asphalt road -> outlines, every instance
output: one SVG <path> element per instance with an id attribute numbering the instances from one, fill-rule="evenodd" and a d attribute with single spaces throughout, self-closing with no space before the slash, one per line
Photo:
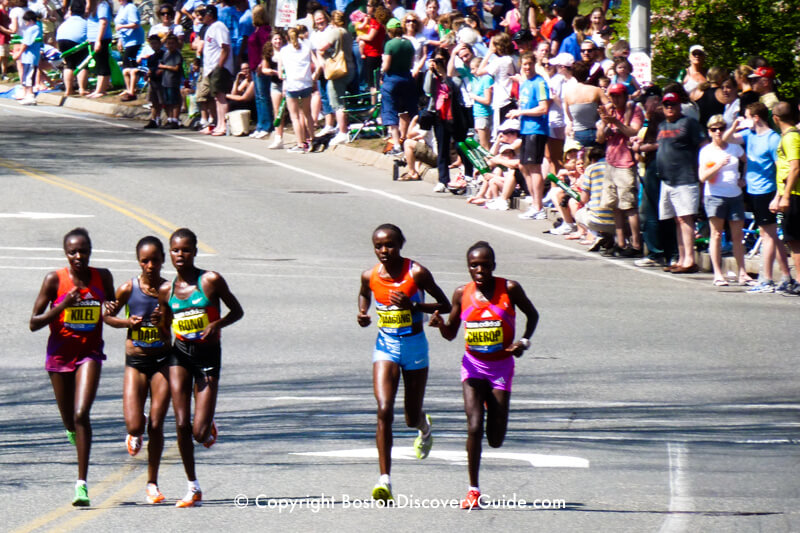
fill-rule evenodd
<path id="1" fill-rule="evenodd" d="M 800 531 L 800 479 L 797 324 L 800 299 L 712 289 L 709 275 L 675 276 L 637 269 L 625 260 L 603 260 L 544 232 L 548 225 L 468 206 L 458 197 L 432 194 L 429 184 L 392 182 L 388 174 L 325 154 L 293 155 L 245 138 L 210 139 L 191 132 L 144 132 L 137 123 L 42 107 L 27 109 L 1 102 L 0 213 L 5 228 L 0 243 L 0 293 L 7 318 L 0 322 L 2 345 L 0 397 L 0 511 L 5 531 L 310 531 L 449 531 L 484 528 L 548 531 Z M 107 359 L 92 416 L 94 436 L 89 484 L 93 507 L 79 510 L 69 506 L 76 470 L 74 449 L 67 444 L 43 364 L 47 332 L 28 333 L 29 312 L 45 273 L 66 265 L 60 246 L 63 233 L 76 226 L 87 226 L 93 239 L 92 265 L 110 268 L 118 285 L 138 272 L 133 246 L 146 233 L 165 237 L 179 225 L 194 229 L 202 242 L 199 266 L 221 272 L 244 306 L 246 318 L 223 332 L 223 369 L 217 414 L 220 437 L 213 449 L 197 449 L 198 473 L 205 500 L 202 509 L 177 510 L 171 504 L 185 492 L 185 479 L 174 442 L 173 418 L 167 415 L 167 446 L 159 480 L 168 503 L 155 507 L 144 504 L 145 453 L 131 459 L 125 451 L 121 404 L 123 333 L 105 329 Z M 451 506 L 466 493 L 465 426 L 459 380 L 461 342 L 448 343 L 429 330 L 432 362 L 425 404 L 434 421 L 435 443 L 431 457 L 420 462 L 408 454 L 415 432 L 403 427 L 401 402 L 396 412 L 393 487 L 401 505 L 393 509 L 375 508 L 368 498 L 377 477 L 370 357 L 376 331 L 355 325 L 359 273 L 375 263 L 370 241 L 371 229 L 385 221 L 400 225 L 408 240 L 403 253 L 426 265 L 447 294 L 469 279 L 463 254 L 476 239 L 489 240 L 497 251 L 498 275 L 518 280 L 542 314 L 532 347 L 517 364 L 508 437 L 500 450 L 484 449 L 480 488 L 492 501 L 492 509 L 466 513 Z"/>

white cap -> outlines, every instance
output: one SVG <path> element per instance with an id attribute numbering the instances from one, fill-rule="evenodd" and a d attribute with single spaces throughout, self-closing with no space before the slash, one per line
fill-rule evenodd
<path id="1" fill-rule="evenodd" d="M 520 131 L 520 121 L 517 119 L 506 119 L 498 128 L 497 132 L 502 132 L 511 130 Z"/>
<path id="2" fill-rule="evenodd" d="M 693 52 L 698 51 L 702 52 L 704 54 L 706 53 L 704 48 L 702 45 L 696 44 L 697 45 L 692 45 L 689 50 L 689 52 L 690 56 Z"/>
<path id="3" fill-rule="evenodd" d="M 559 66 L 572 67 L 575 61 L 574 57 L 571 53 L 563 52 L 565 53 L 560 53 L 553 58 L 550 59 L 550 64 L 555 66 Z"/>

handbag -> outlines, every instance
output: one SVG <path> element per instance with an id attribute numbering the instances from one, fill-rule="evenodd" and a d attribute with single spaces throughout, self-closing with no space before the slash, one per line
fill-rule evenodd
<path id="1" fill-rule="evenodd" d="M 348 71 L 344 52 L 341 47 L 341 34 L 336 43 L 336 52 L 329 58 L 325 59 L 323 70 L 324 70 L 324 75 L 327 80 L 335 80 L 343 77 L 347 75 Z"/>

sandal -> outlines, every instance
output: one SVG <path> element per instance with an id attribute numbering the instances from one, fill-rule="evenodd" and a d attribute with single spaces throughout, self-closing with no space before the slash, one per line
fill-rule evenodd
<path id="1" fill-rule="evenodd" d="M 751 278 L 747 279 L 739 279 L 738 284 L 741 286 L 751 287 L 757 285 L 757 281 Z"/>
<path id="2" fill-rule="evenodd" d="M 397 181 L 419 181 L 422 179 L 421 178 L 418 174 L 414 175 L 410 173 L 405 173 L 399 177 Z"/>
<path id="3" fill-rule="evenodd" d="M 580 241 L 579 240 L 579 244 L 584 245 L 591 245 L 595 243 L 595 239 L 585 239 Z"/>
<path id="4" fill-rule="evenodd" d="M 576 240 L 583 239 L 584 236 L 578 233 L 571 233 L 567 235 L 566 234 L 565 239 L 570 240 Z"/>
<path id="5" fill-rule="evenodd" d="M 724 279 L 716 279 L 713 281 L 713 285 L 717 287 L 722 287 L 729 286 L 729 283 Z"/>

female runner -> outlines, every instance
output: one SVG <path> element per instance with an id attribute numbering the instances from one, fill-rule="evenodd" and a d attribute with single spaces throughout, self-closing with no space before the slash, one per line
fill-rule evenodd
<path id="1" fill-rule="evenodd" d="M 406 425 L 420 430 L 414 446 L 418 458 L 423 459 L 428 456 L 433 442 L 430 419 L 423 411 L 423 401 L 428 372 L 428 345 L 423 329 L 423 314 L 438 311 L 448 313 L 451 307 L 444 293 L 435 282 L 430 271 L 418 263 L 399 255 L 405 239 L 400 229 L 392 224 L 383 224 L 373 232 L 372 239 L 375 253 L 379 261 L 376 266 L 362 273 L 358 304 L 357 322 L 364 328 L 372 322 L 368 313 L 372 293 L 375 295 L 379 331 L 373 356 L 373 384 L 377 405 L 377 421 L 376 440 L 379 458 L 380 477 L 372 492 L 373 499 L 387 502 L 393 500 L 390 476 L 394 406 L 401 370 L 405 387 L 405 411 Z M 424 303 L 425 291 L 435 299 L 435 303 Z"/>
<path id="2" fill-rule="evenodd" d="M 164 444 L 163 424 L 169 405 L 169 372 L 170 334 L 162 320 L 163 314 L 158 304 L 158 292 L 161 285 L 168 282 L 160 276 L 165 257 L 163 245 L 158 237 L 146 236 L 136 244 L 137 257 L 142 273 L 121 285 L 116 293 L 116 303 L 104 317 L 105 323 L 112 327 L 128 329 L 125 348 L 126 360 L 123 389 L 123 409 L 127 430 L 126 444 L 129 455 L 136 456 L 142 447 L 142 437 L 147 419 L 143 413 L 149 387 L 150 395 L 150 413 L 147 429 L 149 439 L 148 448 L 148 482 L 146 486 L 146 501 L 151 504 L 161 503 L 165 498 L 158 488 L 158 472 Z M 124 305 L 126 318 L 117 318 L 117 313 Z"/>
<path id="3" fill-rule="evenodd" d="M 451 341 L 456 335 L 463 319 L 465 323 L 466 351 L 462 359 L 461 379 L 468 426 L 467 450 L 470 485 L 467 496 L 461 503 L 462 508 L 471 509 L 481 504 L 478 480 L 484 420 L 484 409 L 488 410 L 486 435 L 490 447 L 497 448 L 502 445 L 506 433 L 512 380 L 514 372 L 514 356 L 519 358 L 530 345 L 530 338 L 538 324 L 539 314 L 517 281 L 494 277 L 495 263 L 494 251 L 487 242 L 479 241 L 470 247 L 467 253 L 468 268 L 473 281 L 456 289 L 452 299 L 452 310 L 446 323 L 436 311 L 431 318 L 430 325 L 439 328 L 443 337 Z M 526 326 L 523 336 L 515 342 L 515 306 L 526 315 Z"/>
<path id="4" fill-rule="evenodd" d="M 92 436 L 90 413 L 99 383 L 102 362 L 106 357 L 103 351 L 101 307 L 114 293 L 113 278 L 108 270 L 88 267 L 92 248 L 88 230 L 76 227 L 63 237 L 63 247 L 69 266 L 47 274 L 35 302 L 30 322 L 30 331 L 36 331 L 48 325 L 50 329 L 45 367 L 49 374 L 60 413 L 69 441 L 77 447 L 78 477 L 75 488 L 74 506 L 89 506 L 87 478 Z"/>
<path id="5" fill-rule="evenodd" d="M 192 507 L 201 504 L 202 494 L 195 472 L 193 437 L 207 448 L 213 445 L 217 437 L 217 430 L 213 420 L 215 410 L 221 364 L 220 330 L 243 317 L 243 310 L 222 276 L 216 272 L 201 270 L 194 265 L 197 249 L 197 237 L 190 229 L 182 228 L 175 231 L 170 238 L 169 251 L 172 263 L 178 274 L 173 282 L 164 284 L 159 291 L 159 303 L 165 314 L 166 324 L 171 324 L 175 339 L 169 377 L 177 430 L 177 439 L 188 482 L 188 491 L 185 497 L 176 503 L 176 507 Z M 220 300 L 230 311 L 222 318 L 220 312 Z M 195 417 L 191 418 L 191 402 L 193 392 L 195 400 Z"/>

